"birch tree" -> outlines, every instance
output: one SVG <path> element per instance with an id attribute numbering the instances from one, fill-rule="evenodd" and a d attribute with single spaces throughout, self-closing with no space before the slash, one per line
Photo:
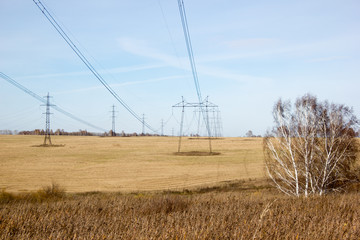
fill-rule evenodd
<path id="1" fill-rule="evenodd" d="M 305 196 L 316 194 L 322 195 L 332 191 L 336 191 L 341 189 L 350 181 L 356 179 L 353 171 L 358 149 L 358 147 L 355 133 L 358 126 L 358 121 L 354 114 L 352 109 L 346 106 L 337 104 L 331 104 L 327 102 L 319 102 L 316 97 L 308 94 L 296 100 L 293 109 L 290 101 L 282 101 L 281 99 L 275 103 L 273 110 L 273 114 L 275 125 L 272 130 L 264 139 L 264 148 L 266 168 L 268 175 L 278 189 L 288 195 Z"/>

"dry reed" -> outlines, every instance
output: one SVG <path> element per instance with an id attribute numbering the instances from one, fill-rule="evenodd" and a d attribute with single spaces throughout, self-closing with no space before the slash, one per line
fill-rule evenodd
<path id="1" fill-rule="evenodd" d="M 38 202 L 21 200 L 14 198 L 0 205 L 0 239 L 7 239 L 360 239 L 360 195 L 356 193 L 340 194 L 321 197 L 297 198 L 280 195 L 272 190 L 251 190 L 236 192 L 213 192 L 201 194 L 146 194 L 124 195 L 113 193 L 95 193 L 71 195 L 47 201 Z"/>

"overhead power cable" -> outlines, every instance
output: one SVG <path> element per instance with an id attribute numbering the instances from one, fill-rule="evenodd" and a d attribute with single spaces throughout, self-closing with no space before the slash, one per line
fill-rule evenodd
<path id="1" fill-rule="evenodd" d="M 197 71 L 195 63 L 194 56 L 192 48 L 191 40 L 187 22 L 186 14 L 184 5 L 183 0 L 178 0 L 180 15 L 183 28 L 184 35 L 186 43 L 188 55 L 191 67 L 195 85 L 197 93 L 199 99 L 199 103 L 201 103 L 202 99 L 200 87 L 198 79 Z"/>
<path id="2" fill-rule="evenodd" d="M 203 108 L 202 104 L 203 100 L 202 98 L 200 86 L 198 78 L 197 71 L 195 63 L 193 51 L 192 47 L 190 34 L 188 26 L 187 21 L 186 13 L 183 0 L 178 0 L 178 3 L 181 20 L 185 39 L 187 48 L 188 55 L 192 71 L 192 73 L 195 85 L 199 103 L 200 104 L 200 108 L 205 122 L 209 138 L 210 136 L 211 138 L 211 132 L 207 114 Z"/>
<path id="3" fill-rule="evenodd" d="M 0 77 L 11 84 L 28 94 L 36 99 L 41 102 L 45 104 L 48 102 L 42 97 L 33 92 L 17 82 L 16 81 L 5 74 L 1 72 L 0 73 Z M 108 131 L 100 127 L 94 125 L 77 117 L 70 113 L 64 110 L 57 106 L 52 106 L 52 108 L 65 115 L 75 120 L 91 127 L 98 130 L 104 132 Z"/>
<path id="4" fill-rule="evenodd" d="M 142 118 L 133 111 L 118 95 L 104 79 L 96 70 L 94 67 L 83 54 L 74 43 L 71 39 L 57 22 L 55 19 L 46 8 L 42 3 L 40 0 L 33 0 L 33 1 L 39 9 L 55 29 L 57 31 L 70 47 L 73 51 L 80 59 L 93 74 L 101 83 L 113 96 L 128 112 L 140 122 L 146 126 L 149 129 L 154 132 L 156 132 L 148 123 L 144 123 Z"/>

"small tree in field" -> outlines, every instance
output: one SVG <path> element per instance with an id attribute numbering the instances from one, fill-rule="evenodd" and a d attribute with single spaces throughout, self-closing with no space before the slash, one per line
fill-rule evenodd
<path id="1" fill-rule="evenodd" d="M 332 191 L 341 189 L 348 182 L 355 179 L 353 168 L 355 163 L 358 149 L 357 141 L 355 137 L 358 124 L 358 120 L 354 115 L 352 109 L 343 105 L 320 102 L 313 96 L 308 94 L 296 100 L 293 110 L 290 102 L 280 100 L 274 105 L 273 114 L 275 125 L 272 130 L 264 139 L 264 147 L 266 168 L 268 174 L 278 189 L 287 194 L 296 196 L 317 194 L 321 195 Z"/>
<path id="2" fill-rule="evenodd" d="M 254 135 L 252 131 L 250 130 L 244 135 L 247 137 L 254 137 Z"/>

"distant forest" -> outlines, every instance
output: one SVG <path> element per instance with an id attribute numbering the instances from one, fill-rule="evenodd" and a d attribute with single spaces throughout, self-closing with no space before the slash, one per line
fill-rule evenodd
<path id="1" fill-rule="evenodd" d="M 111 136 L 130 137 L 135 136 L 160 136 L 159 134 L 139 133 L 126 133 L 123 131 L 120 133 L 114 133 L 111 129 L 109 132 L 99 133 L 89 132 L 86 130 L 81 130 L 73 132 L 68 132 L 63 129 L 57 129 L 56 131 L 50 130 L 50 135 L 55 135 L 62 136 L 60 135 L 67 136 L 100 136 L 104 137 Z M 0 130 L 0 135 L 45 135 L 45 130 L 41 129 L 36 129 L 34 130 L 30 131 L 28 130 L 20 131 L 14 130 L 16 131 L 8 130 Z"/>

